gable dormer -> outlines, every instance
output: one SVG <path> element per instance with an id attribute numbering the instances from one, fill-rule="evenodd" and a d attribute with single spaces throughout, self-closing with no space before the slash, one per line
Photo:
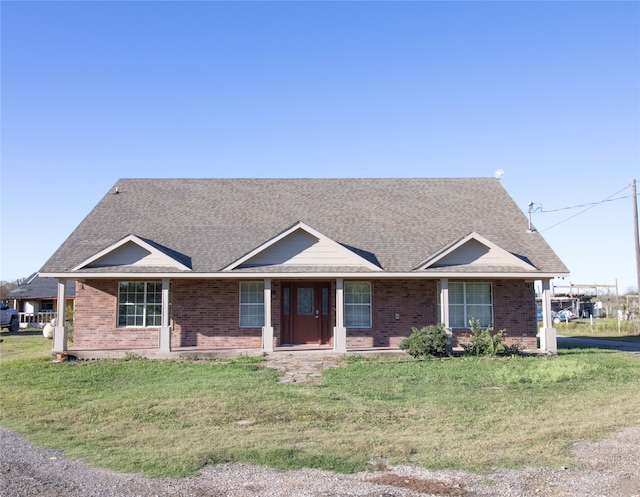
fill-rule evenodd
<path id="1" fill-rule="evenodd" d="M 156 246 L 134 235 L 129 235 L 124 238 L 95 254 L 73 268 L 73 272 L 83 269 L 92 269 L 104 267 L 134 267 L 138 268 L 149 267 L 164 267 L 169 269 L 190 270 L 190 268 Z"/>
<path id="2" fill-rule="evenodd" d="M 477 268 L 490 268 L 507 270 L 511 269 L 520 271 L 525 270 L 535 271 L 537 268 L 513 254 L 507 251 L 485 238 L 474 232 L 471 233 L 444 248 L 425 261 L 418 265 L 415 269 L 420 270 L 463 266 L 470 269 Z"/>
<path id="3" fill-rule="evenodd" d="M 283 232 L 257 247 L 243 257 L 223 269 L 224 271 L 268 266 L 329 268 L 346 267 L 380 271 L 381 268 L 348 248 L 327 237 L 304 223 L 298 222 Z"/>

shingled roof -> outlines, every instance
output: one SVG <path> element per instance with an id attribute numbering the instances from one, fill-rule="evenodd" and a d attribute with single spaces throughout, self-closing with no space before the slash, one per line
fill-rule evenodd
<path id="1" fill-rule="evenodd" d="M 527 232 L 528 220 L 497 180 L 492 178 L 450 179 L 394 178 L 388 179 L 120 179 L 39 271 L 44 274 L 138 272 L 168 272 L 167 268 L 95 267 L 80 267 L 84 262 L 131 235 L 176 261 L 175 273 L 219 273 L 297 223 L 302 223 L 386 272 L 415 272 L 417 267 L 473 233 L 528 265 L 532 274 L 566 275 L 569 271 L 538 232 Z M 498 272 L 526 272 L 523 267 L 511 268 L 501 266 L 482 270 Z M 452 265 L 448 269 L 452 274 L 469 269 Z M 437 265 L 420 268 L 425 272 L 442 270 Z M 251 272 L 253 268 L 239 267 L 234 270 L 242 273 Z M 350 272 L 350 268 L 333 269 L 337 272 Z M 277 272 L 285 268 L 270 267 L 268 271 Z"/>
<path id="2" fill-rule="evenodd" d="M 52 278 L 43 278 L 34 273 L 23 283 L 16 288 L 7 293 L 8 298 L 13 299 L 25 300 L 32 299 L 53 299 L 57 298 L 58 293 L 58 283 L 56 279 Z M 65 287 L 65 294 L 66 298 L 75 298 L 75 284 L 72 282 Z"/>

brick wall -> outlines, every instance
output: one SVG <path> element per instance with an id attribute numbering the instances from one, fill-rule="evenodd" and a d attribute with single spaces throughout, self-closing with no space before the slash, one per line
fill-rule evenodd
<path id="1" fill-rule="evenodd" d="M 172 282 L 172 327 L 171 348 L 196 347 L 204 349 L 221 348 L 260 348 L 262 344 L 262 328 L 239 328 L 239 284 L 236 280 L 198 280 L 176 280 Z M 398 347 L 401 340 L 410 334 L 412 328 L 438 323 L 437 295 L 438 280 L 412 280 L 402 281 L 381 279 L 372 281 L 372 329 L 347 329 L 347 347 Z M 117 281 L 88 280 L 77 284 L 74 341 L 74 349 L 158 348 L 158 328 L 117 328 Z M 495 320 L 495 330 L 506 329 L 507 344 L 521 342 L 528 348 L 535 348 L 537 327 L 533 284 L 515 280 L 492 280 Z M 272 322 L 274 329 L 274 346 L 280 345 L 281 284 L 276 280 L 272 284 L 274 296 L 272 300 Z M 454 347 L 465 334 L 465 330 L 454 330 Z M 332 319 L 335 324 L 335 284 L 332 284 Z"/>
<path id="2" fill-rule="evenodd" d="M 507 345 L 519 344 L 525 348 L 537 348 L 537 326 L 534 285 L 521 280 L 492 280 L 494 319 L 494 331 L 505 330 L 504 341 Z M 468 330 L 454 330 L 454 346 L 458 345 L 465 340 L 468 335 Z"/>
<path id="3" fill-rule="evenodd" d="M 173 348 L 180 347 L 219 348 L 260 348 L 262 344 L 262 328 L 239 328 L 239 281 L 219 280 L 177 280 L 172 283 L 172 323 L 173 327 L 171 344 Z"/>
<path id="4" fill-rule="evenodd" d="M 117 349 L 158 348 L 158 328 L 129 328 L 123 329 L 117 327 L 117 300 L 118 282 L 107 280 L 88 280 L 76 284 L 76 301 L 73 344 L 73 348 L 84 349 Z"/>
<path id="5" fill-rule="evenodd" d="M 347 329 L 347 347 L 398 347 L 401 340 L 411 333 L 411 328 L 434 324 L 438 322 L 437 294 L 438 280 L 410 280 L 404 281 L 372 280 L 372 329 Z M 537 328 L 534 291 L 533 284 L 518 280 L 491 280 L 493 292 L 493 301 L 495 330 L 506 329 L 505 344 L 521 343 L 525 348 L 537 348 L 536 336 Z M 453 333 L 453 345 L 458 347 L 460 339 L 468 335 L 468 330 L 456 329 Z"/>
<path id="6" fill-rule="evenodd" d="M 509 345 L 520 342 L 527 348 L 537 348 L 537 326 L 534 283 L 521 280 L 497 280 L 493 282 L 494 314 L 494 330 L 506 329 L 505 343 Z"/>
<path id="7" fill-rule="evenodd" d="M 206 349 L 230 347 L 231 348 L 260 348 L 262 344 L 262 328 L 239 328 L 239 287 L 237 281 L 215 280 L 174 280 L 172 285 L 171 347 L 196 347 Z M 117 300 L 118 282 L 110 280 L 88 280 L 77 285 L 74 336 L 73 348 L 82 349 L 121 349 L 158 348 L 159 332 L 158 328 L 117 328 Z M 274 300 L 274 312 L 280 308 Z"/>
<path id="8" fill-rule="evenodd" d="M 352 328 L 347 328 L 347 347 L 388 347 L 397 348 L 402 339 L 409 335 L 412 327 L 420 327 L 437 322 L 437 280 L 400 280 L 371 280 L 372 290 L 372 328 L 368 329 Z"/>

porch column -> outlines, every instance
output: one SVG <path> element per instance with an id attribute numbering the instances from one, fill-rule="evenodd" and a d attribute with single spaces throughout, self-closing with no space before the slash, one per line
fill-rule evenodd
<path id="1" fill-rule="evenodd" d="M 264 325 L 262 329 L 262 348 L 264 352 L 273 352 L 274 348 L 273 344 L 274 332 L 272 324 L 272 303 L 271 278 L 264 278 Z"/>
<path id="2" fill-rule="evenodd" d="M 170 280 L 167 278 L 162 279 L 161 302 L 161 326 L 159 332 L 159 351 L 163 353 L 169 353 L 171 350 L 171 331 L 169 315 L 169 298 Z"/>
<path id="3" fill-rule="evenodd" d="M 449 337 L 447 349 L 451 352 L 453 345 L 453 336 L 452 332 L 450 328 L 449 309 L 449 299 L 448 282 L 448 278 L 441 278 L 440 285 L 440 310 L 441 322 L 445 329 Z"/>
<path id="4" fill-rule="evenodd" d="M 344 282 L 342 278 L 338 278 L 336 281 L 336 324 L 333 335 L 334 349 L 335 352 L 343 353 L 347 353 L 346 338 L 346 328 L 344 324 Z"/>
<path id="5" fill-rule="evenodd" d="M 440 313 L 441 317 L 441 322 L 445 328 L 449 329 L 450 325 L 449 320 L 449 303 L 448 282 L 448 278 L 442 278 L 441 281 L 440 299 L 441 305 Z"/>
<path id="6" fill-rule="evenodd" d="M 67 329 L 65 325 L 66 286 L 68 280 L 64 279 L 58 279 L 57 294 L 57 314 L 56 323 L 54 330 L 52 353 L 64 353 L 68 350 L 67 335 Z"/>
<path id="7" fill-rule="evenodd" d="M 542 295 L 541 301 L 543 316 L 543 325 L 539 332 L 540 340 L 540 350 L 552 354 L 557 354 L 557 344 L 556 331 L 552 324 L 551 309 L 551 300 L 550 279 L 544 279 L 542 282 Z"/>

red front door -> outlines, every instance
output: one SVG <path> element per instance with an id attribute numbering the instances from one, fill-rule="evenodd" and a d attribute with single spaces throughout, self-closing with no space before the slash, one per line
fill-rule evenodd
<path id="1" fill-rule="evenodd" d="M 298 283 L 292 283 L 284 287 L 285 296 L 282 310 L 284 326 L 283 343 L 296 344 L 323 344 L 330 343 L 330 287 L 329 283 L 302 282 Z"/>

